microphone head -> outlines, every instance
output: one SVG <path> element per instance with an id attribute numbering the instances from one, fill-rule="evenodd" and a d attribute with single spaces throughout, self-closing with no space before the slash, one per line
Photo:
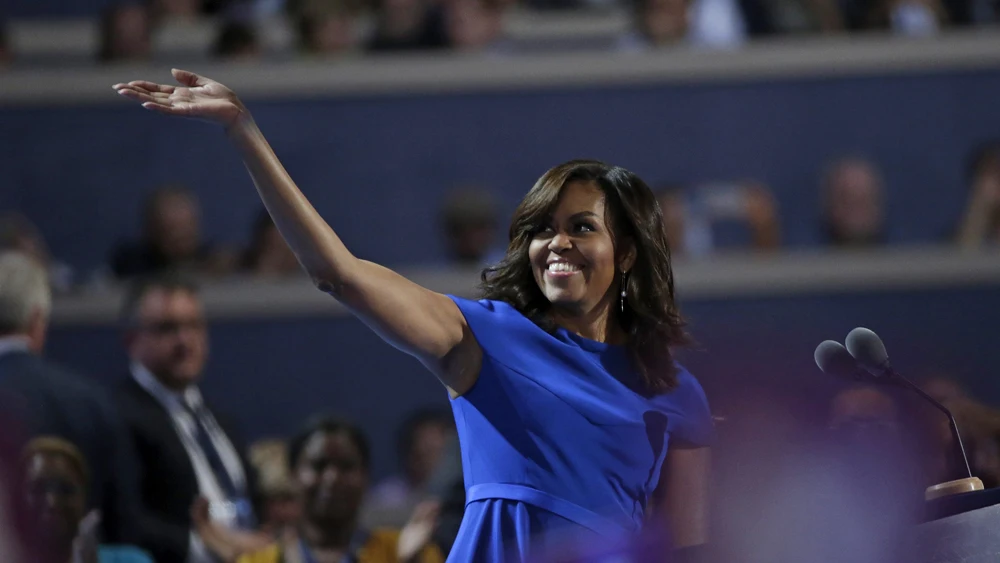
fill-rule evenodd
<path id="1" fill-rule="evenodd" d="M 845 341 L 846 347 L 850 354 L 866 369 L 876 375 L 883 375 L 888 363 L 888 355 L 883 342 L 874 332 L 866 328 L 859 327 L 852 330 L 848 335 Z"/>
<path id="2" fill-rule="evenodd" d="M 826 340 L 818 345 L 813 356 L 818 368 L 826 374 L 845 379 L 856 381 L 865 379 L 868 374 L 862 370 L 855 359 L 843 345 L 836 341 Z"/>

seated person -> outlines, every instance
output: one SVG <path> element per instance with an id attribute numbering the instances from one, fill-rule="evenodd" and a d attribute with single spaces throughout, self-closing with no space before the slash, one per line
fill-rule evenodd
<path id="1" fill-rule="evenodd" d="M 289 461 L 303 500 L 302 521 L 296 530 L 263 549 L 247 550 L 242 542 L 229 530 L 211 522 L 205 502 L 196 503 L 193 515 L 199 535 L 218 559 L 240 563 L 289 563 L 293 561 L 354 561 L 358 563 L 442 563 L 445 559 L 438 548 L 428 544 L 437 517 L 437 505 L 431 504 L 420 505 L 403 531 L 387 529 L 366 530 L 357 526 L 359 508 L 369 482 L 370 458 L 368 442 L 361 430 L 352 424 L 329 418 L 320 418 L 311 423 L 289 442 Z"/>
<path id="2" fill-rule="evenodd" d="M 36 520 L 36 527 L 41 536 L 39 544 L 41 561 L 55 563 L 152 563 L 152 559 L 144 552 L 131 546 L 99 546 L 97 538 L 99 515 L 96 511 L 84 516 L 87 494 L 88 468 L 83 456 L 73 444 L 58 437 L 40 437 L 33 440 L 25 447 L 22 457 L 26 496 L 32 514 Z"/>

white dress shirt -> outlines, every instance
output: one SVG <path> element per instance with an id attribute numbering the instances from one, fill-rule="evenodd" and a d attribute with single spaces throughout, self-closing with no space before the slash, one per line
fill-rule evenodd
<path id="1" fill-rule="evenodd" d="M 236 449 L 205 405 L 199 389 L 193 385 L 180 392 L 169 389 L 156 379 L 154 375 L 140 363 L 134 361 L 131 365 L 131 373 L 136 382 L 151 394 L 169 413 L 177 433 L 186 451 L 194 469 L 200 495 L 210 503 L 210 515 L 213 520 L 233 528 L 236 523 L 236 511 L 232 500 L 227 497 L 219 483 L 205 454 L 196 437 L 197 423 L 191 413 L 197 413 L 206 429 L 209 437 L 218 452 L 226 470 L 237 489 L 242 490 L 246 497 L 247 479 Z M 196 534 L 192 531 L 188 563 L 205 563 L 214 561 Z"/>

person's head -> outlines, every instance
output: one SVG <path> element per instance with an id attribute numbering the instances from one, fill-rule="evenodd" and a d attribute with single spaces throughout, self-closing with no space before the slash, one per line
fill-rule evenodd
<path id="1" fill-rule="evenodd" d="M 688 0 L 634 0 L 634 16 L 636 29 L 653 45 L 664 45 L 676 43 L 684 39 L 688 30 Z"/>
<path id="2" fill-rule="evenodd" d="M 196 254 L 201 244 L 200 210 L 198 202 L 193 193 L 185 188 L 177 186 L 167 186 L 154 191 L 147 199 L 144 205 L 143 226 L 146 240 L 168 259 L 175 261 L 187 259 Z"/>
<path id="3" fill-rule="evenodd" d="M 140 363 L 168 388 L 181 390 L 199 381 L 208 353 L 208 337 L 205 316 L 196 285 L 180 275 L 169 273 L 140 279 L 129 288 L 122 309 L 121 317 L 125 325 L 127 350 L 131 360 Z"/>
<path id="4" fill-rule="evenodd" d="M 497 0 L 451 0 L 445 7 L 445 24 L 449 45 L 453 48 L 461 50 L 473 51 L 487 47 L 502 35 L 502 6 Z"/>
<path id="5" fill-rule="evenodd" d="M 192 19 L 198 17 L 203 2 L 199 0 L 153 0 L 151 3 L 152 9 L 158 18 L 173 19 Z"/>
<path id="6" fill-rule="evenodd" d="M 360 36 L 358 30 L 358 9 L 354 0 L 312 1 L 306 0 L 301 7 L 297 22 L 301 46 L 306 52 L 318 55 L 334 55 L 351 51 L 359 44 Z"/>
<path id="7" fill-rule="evenodd" d="M 415 487 L 422 487 L 428 480 L 440 461 L 449 439 L 454 430 L 453 419 L 449 412 L 433 409 L 422 409 L 409 415 L 399 427 L 397 444 L 399 459 L 410 483 Z"/>
<path id="8" fill-rule="evenodd" d="M 151 24 L 149 11 L 145 4 L 137 2 L 123 2 L 110 5 L 103 13 L 101 23 L 101 39 L 99 57 L 100 61 L 109 62 L 142 60 L 149 57 L 151 48 Z"/>
<path id="9" fill-rule="evenodd" d="M 228 22 L 221 28 L 213 50 L 217 57 L 233 60 L 254 59 L 261 53 L 256 31 L 252 25 L 240 22 Z"/>
<path id="10" fill-rule="evenodd" d="M 37 519 L 39 530 L 54 553 L 68 553 L 77 534 L 80 521 L 85 516 L 87 497 L 88 469 L 82 454 L 72 443 L 57 437 L 41 437 L 33 440 L 26 446 L 22 455 L 22 463 L 24 467 L 25 489 L 28 505 Z"/>
<path id="11" fill-rule="evenodd" d="M 39 230 L 27 217 L 19 213 L 12 212 L 0 215 L 0 251 L 16 251 L 31 257 L 44 266 L 49 265 L 50 257 L 47 245 Z"/>
<path id="12" fill-rule="evenodd" d="M 847 158 L 834 163 L 827 172 L 824 184 L 824 219 L 829 236 L 834 244 L 842 246 L 869 246 L 880 243 L 882 238 L 884 218 L 882 181 L 879 172 L 871 162 L 860 158 Z"/>
<path id="13" fill-rule="evenodd" d="M 606 327 L 606 339 L 617 331 L 623 334 L 646 387 L 651 391 L 666 390 L 674 385 L 676 372 L 670 347 L 687 342 L 683 320 L 674 300 L 674 283 L 669 250 L 660 209 L 651 190 L 639 177 L 625 169 L 590 160 L 570 161 L 550 169 L 537 181 L 516 210 L 509 231 L 510 242 L 504 260 L 483 272 L 482 287 L 485 297 L 507 302 L 542 326 L 551 329 L 558 325 Z"/>
<path id="14" fill-rule="evenodd" d="M 370 462 L 369 444 L 362 430 L 352 423 L 332 417 L 319 417 L 308 423 L 289 443 L 289 462 L 296 480 L 302 492 L 305 518 L 314 523 L 334 527 L 354 524 L 365 492 L 369 484 Z"/>
<path id="15" fill-rule="evenodd" d="M 261 521 L 262 528 L 272 533 L 279 533 L 296 525 L 301 517 L 302 507 L 298 488 L 290 470 L 287 444 L 281 440 L 260 440 L 249 447 L 249 460 L 258 477 L 258 488 L 263 498 Z"/>
<path id="16" fill-rule="evenodd" d="M 442 221 L 451 260 L 459 264 L 480 266 L 490 251 L 497 235 L 498 223 L 498 216 L 496 203 L 492 195 L 486 190 L 474 187 L 466 187 L 454 191 L 447 196 L 442 209 Z"/>
<path id="17" fill-rule="evenodd" d="M 0 18 L 0 69 L 10 63 L 12 57 L 7 34 L 5 22 Z"/>
<path id="18" fill-rule="evenodd" d="M 27 338 L 29 347 L 34 353 L 40 353 L 44 347 L 52 301 L 48 277 L 44 268 L 37 260 L 18 252 L 3 250 L 0 254 L 0 336 L 19 336 Z"/>
<path id="19" fill-rule="evenodd" d="M 244 266 L 250 273 L 258 275 L 285 275 L 301 273 L 301 268 L 295 255 L 278 230 L 267 210 L 263 209 L 258 215 L 253 227 L 250 244 L 244 259 Z"/>

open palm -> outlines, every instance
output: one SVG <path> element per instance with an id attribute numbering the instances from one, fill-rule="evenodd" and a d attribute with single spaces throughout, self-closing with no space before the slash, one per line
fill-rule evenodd
<path id="1" fill-rule="evenodd" d="M 180 86 L 158 84 L 147 81 L 136 81 L 116 84 L 112 87 L 121 95 L 141 103 L 144 108 L 165 114 L 200 119 L 229 126 L 246 110 L 234 92 L 225 86 L 215 81 L 184 70 L 175 69 L 171 71 Z"/>

